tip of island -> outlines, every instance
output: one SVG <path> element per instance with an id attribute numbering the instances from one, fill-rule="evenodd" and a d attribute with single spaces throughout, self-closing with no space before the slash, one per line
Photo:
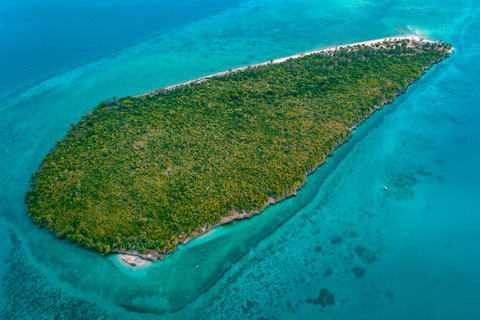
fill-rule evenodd
<path id="1" fill-rule="evenodd" d="M 447 58 L 454 51 L 450 44 L 409 36 L 371 40 L 303 53 L 226 71 L 163 88 L 137 96 L 105 100 L 69 129 L 66 135 L 45 157 L 38 171 L 32 175 L 31 188 L 25 199 L 28 213 L 39 226 L 47 228 L 58 238 L 64 238 L 101 253 L 120 253 L 123 260 L 132 265 L 143 265 L 142 259 L 156 261 L 173 251 L 179 243 L 185 243 L 217 226 L 256 215 L 272 204 L 294 195 L 306 183 L 306 177 L 325 161 L 335 149 L 349 139 L 353 130 L 374 112 L 403 92 L 433 65 Z"/>

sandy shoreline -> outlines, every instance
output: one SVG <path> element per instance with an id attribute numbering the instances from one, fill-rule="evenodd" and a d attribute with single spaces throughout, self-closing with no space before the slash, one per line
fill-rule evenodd
<path id="1" fill-rule="evenodd" d="M 238 68 L 218 73 L 170 86 L 162 88 L 136 96 L 138 97 L 146 95 L 154 95 L 164 90 L 170 90 L 183 85 L 187 85 L 194 82 L 203 82 L 213 77 L 247 69 L 248 68 L 285 62 L 289 59 L 293 59 L 319 53 L 329 53 L 341 48 L 345 48 L 364 45 L 369 46 L 381 42 L 409 39 L 418 42 L 437 42 L 414 36 L 404 36 L 402 37 L 393 37 L 354 43 L 318 50 L 311 51 L 277 59 L 266 62 Z M 222 217 L 220 222 L 207 228 L 206 226 L 197 232 L 192 236 L 184 239 L 178 243 L 186 244 L 191 240 L 210 231 L 216 227 L 229 223 L 235 220 L 239 220 L 248 219 L 262 212 L 268 207 L 285 199 L 297 195 L 297 191 L 303 187 L 306 182 L 307 176 L 312 173 L 326 161 L 326 159 L 319 163 L 311 170 L 304 175 L 305 179 L 301 186 L 296 189 L 292 193 L 276 199 L 270 197 L 263 207 L 258 210 L 254 210 L 250 212 L 234 212 L 228 216 Z M 142 259 L 153 261 L 164 260 L 164 255 L 174 251 L 176 247 L 173 251 L 161 253 L 155 253 L 141 254 L 134 250 L 121 251 L 119 250 L 112 250 L 111 253 L 119 253 L 125 255 L 122 259 L 127 263 L 134 266 L 142 263 L 141 260 Z M 350 128 L 350 132 L 354 130 L 374 113 L 382 107 L 375 105 L 371 112 L 357 124 Z M 335 150 L 349 140 L 351 136 L 350 135 L 336 142 L 334 147 L 327 155 L 327 157 L 331 156 Z M 411 84 L 420 78 L 419 77 L 410 81 L 404 90 L 397 92 L 394 96 L 402 95 Z M 131 262 L 124 259 L 129 259 L 128 255 L 140 257 L 141 259 Z M 395 99 L 385 99 L 382 105 L 391 103 Z M 421 71 L 423 76 L 425 70 L 429 69 L 428 67 Z M 441 62 L 442 59 L 431 65 Z M 449 52 L 453 53 L 453 47 Z"/>
<path id="2" fill-rule="evenodd" d="M 429 40 L 416 36 L 401 36 L 376 39 L 361 42 L 351 43 L 343 45 L 310 51 L 276 59 L 264 62 L 241 67 L 229 70 L 216 73 L 202 77 L 176 84 L 156 89 L 152 91 L 146 92 L 142 94 L 137 95 L 134 97 L 139 97 L 149 95 L 154 95 L 162 91 L 167 90 L 171 90 L 177 87 L 194 83 L 200 83 L 205 81 L 213 77 L 223 75 L 248 69 L 249 68 L 257 67 L 272 64 L 276 64 L 284 62 L 290 59 L 294 59 L 314 54 L 323 53 L 329 53 L 334 51 L 340 48 L 344 48 L 364 45 L 367 46 L 372 46 L 373 44 L 380 43 L 387 41 L 400 40 L 405 40 L 405 39 L 418 41 L 429 42 L 434 42 L 436 41 Z"/>

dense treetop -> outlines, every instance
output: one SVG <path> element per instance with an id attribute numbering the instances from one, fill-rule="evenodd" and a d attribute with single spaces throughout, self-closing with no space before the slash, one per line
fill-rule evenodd
<path id="1" fill-rule="evenodd" d="M 235 212 L 249 212 L 264 208 L 269 198 L 278 199 L 289 195 L 304 183 L 306 174 L 318 166 L 338 144 L 350 136 L 352 127 L 358 124 L 378 106 L 391 99 L 419 77 L 425 68 L 448 56 L 449 45 L 440 43 L 416 43 L 403 41 L 341 49 L 329 54 L 314 54 L 276 64 L 252 68 L 212 78 L 200 83 L 194 83 L 137 97 L 129 97 L 103 102 L 77 124 L 71 126 L 67 134 L 45 158 L 38 171 L 32 176 L 32 190 L 25 195 L 28 211 L 36 223 L 49 229 L 58 237 L 63 237 L 105 254 L 112 250 L 171 251 L 181 238 L 191 237 Z"/>

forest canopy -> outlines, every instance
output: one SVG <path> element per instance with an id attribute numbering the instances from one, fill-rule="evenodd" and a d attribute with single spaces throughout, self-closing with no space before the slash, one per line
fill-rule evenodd
<path id="1" fill-rule="evenodd" d="M 28 212 L 36 223 L 51 230 L 55 236 L 65 238 L 105 254 L 111 251 L 132 250 L 139 252 L 169 252 L 183 239 L 195 236 L 234 213 L 247 213 L 264 208 L 270 199 L 279 200 L 292 194 L 305 183 L 306 175 L 317 167 L 337 146 L 350 137 L 352 128 L 360 123 L 378 107 L 392 100 L 428 68 L 448 56 L 451 46 L 447 44 L 398 40 L 364 46 L 342 48 L 329 53 L 312 54 L 280 63 L 254 67 L 201 81 L 136 97 L 127 97 L 103 102 L 69 129 L 66 135 L 46 156 L 39 169 L 32 177 L 32 190 L 25 195 Z"/>

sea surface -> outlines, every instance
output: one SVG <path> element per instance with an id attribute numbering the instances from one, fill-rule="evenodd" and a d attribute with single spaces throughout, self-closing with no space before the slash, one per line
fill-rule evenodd
<path id="1" fill-rule="evenodd" d="M 0 319 L 403 319 L 480 319 L 480 2 L 471 0 L 247 0 L 124 1 L 6 0 L 0 3 L 0 164 Z M 116 255 L 103 256 L 52 236 L 49 232 L 34 225 L 26 213 L 23 200 L 31 175 L 57 140 L 62 139 L 70 125 L 107 98 L 137 94 L 225 70 L 304 52 L 343 44 L 399 35 L 414 35 L 452 43 L 456 53 L 432 69 L 391 104 L 385 106 L 355 130 L 351 140 L 335 151 L 334 155 L 311 175 L 297 196 L 276 204 L 250 220 L 232 222 L 186 244 L 162 261 L 136 270 L 121 263 Z"/>

